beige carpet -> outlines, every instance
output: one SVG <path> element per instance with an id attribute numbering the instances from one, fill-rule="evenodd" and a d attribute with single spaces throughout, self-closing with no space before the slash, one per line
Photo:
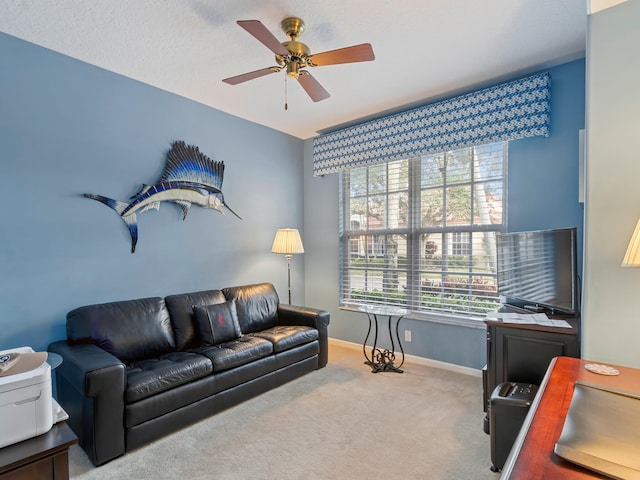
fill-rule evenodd
<path id="1" fill-rule="evenodd" d="M 386 373 L 372 374 L 363 361 L 362 351 L 331 342 L 328 366 L 130 453 L 98 468 L 93 467 L 82 450 L 75 445 L 70 452 L 70 473 L 73 480 L 116 479 L 221 479 L 292 480 L 315 479 L 407 479 L 496 480 L 500 476 L 490 471 L 489 436 L 482 431 L 482 391 L 480 378 L 405 362 L 404 374 Z"/>

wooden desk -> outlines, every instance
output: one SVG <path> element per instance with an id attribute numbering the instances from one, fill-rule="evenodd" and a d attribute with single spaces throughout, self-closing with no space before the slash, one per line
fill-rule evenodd
<path id="1" fill-rule="evenodd" d="M 605 376 L 589 372 L 583 367 L 587 363 L 597 363 L 568 357 L 558 357 L 553 359 L 512 449 L 506 461 L 500 478 L 517 480 L 532 479 L 601 479 L 608 478 L 564 460 L 554 453 L 555 444 L 560 436 L 571 401 L 575 382 L 579 380 L 608 387 L 640 393 L 640 369 L 615 366 L 621 373 L 616 376 Z"/>
<path id="2" fill-rule="evenodd" d="M 69 473 L 68 452 L 70 447 L 79 441 L 73 432 L 63 421 L 54 425 L 49 432 L 0 449 L 0 480 L 69 480 Z"/>

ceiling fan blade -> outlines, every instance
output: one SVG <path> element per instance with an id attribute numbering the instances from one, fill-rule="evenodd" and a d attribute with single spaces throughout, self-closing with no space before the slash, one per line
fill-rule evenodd
<path id="1" fill-rule="evenodd" d="M 367 43 L 357 45 L 311 55 L 309 58 L 311 66 L 321 66 L 337 64 L 360 62 L 374 60 L 375 56 L 371 44 Z"/>
<path id="2" fill-rule="evenodd" d="M 305 71 L 304 70 L 304 74 L 302 74 L 298 77 L 298 81 L 303 88 L 312 100 L 316 102 L 326 99 L 331 96 L 312 75 Z"/>
<path id="3" fill-rule="evenodd" d="M 278 70 L 272 67 L 269 67 L 251 72 L 228 78 L 221 80 L 224 82 L 231 85 L 235 85 L 276 72 Z"/>
<path id="4" fill-rule="evenodd" d="M 278 55 L 286 56 L 290 53 L 267 28 L 258 20 L 241 20 L 236 23 L 243 28 L 273 52 Z"/>

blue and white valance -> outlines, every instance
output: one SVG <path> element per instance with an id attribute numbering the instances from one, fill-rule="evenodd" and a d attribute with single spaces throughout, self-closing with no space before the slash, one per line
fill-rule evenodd
<path id="1" fill-rule="evenodd" d="M 415 108 L 316 137 L 313 142 L 313 171 L 316 176 L 360 166 L 452 150 L 471 146 L 534 136 L 549 136 L 550 110 L 550 75 L 545 72 L 428 105 Z"/>

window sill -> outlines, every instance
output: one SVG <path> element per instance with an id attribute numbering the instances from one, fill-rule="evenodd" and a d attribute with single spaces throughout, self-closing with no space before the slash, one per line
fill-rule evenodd
<path id="1" fill-rule="evenodd" d="M 486 329 L 486 326 L 484 322 L 484 318 L 470 318 L 466 317 L 431 314 L 420 312 L 409 312 L 404 318 L 433 323 L 438 323 L 478 329 Z M 358 313 L 365 313 L 360 311 L 357 306 L 342 306 L 339 310 Z"/>

